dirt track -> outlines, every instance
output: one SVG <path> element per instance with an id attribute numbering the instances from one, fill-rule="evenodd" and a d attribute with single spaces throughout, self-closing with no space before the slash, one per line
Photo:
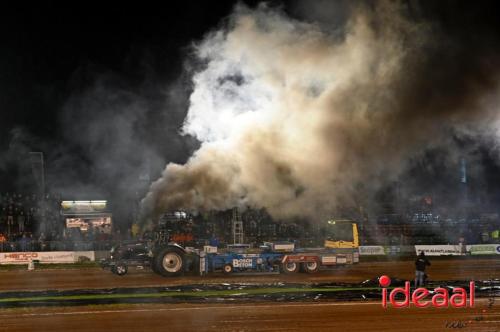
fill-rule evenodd
<path id="1" fill-rule="evenodd" d="M 235 282 L 253 282 L 257 283 L 274 282 L 298 282 L 302 283 L 325 282 L 359 282 L 385 274 L 394 277 L 411 281 L 414 277 L 414 268 L 413 261 L 390 261 L 388 262 L 362 262 L 357 265 L 343 267 L 332 271 L 326 271 L 311 275 L 306 274 L 284 275 L 244 276 L 227 276 L 219 274 L 206 277 L 188 276 L 173 278 L 163 278 L 149 271 L 132 271 L 128 275 L 120 277 L 98 268 L 84 269 L 52 270 L 37 270 L 29 272 L 24 270 L 0 271 L 0 291 L 42 290 L 53 289 L 111 288 L 120 287 L 159 286 L 167 286 L 185 284 Z M 475 260 L 454 258 L 443 260 L 431 260 L 432 264 L 428 271 L 431 280 L 480 280 L 500 278 L 500 259 L 479 259 Z"/>
<path id="2" fill-rule="evenodd" d="M 0 309 L 0 331 L 149 331 L 359 331 L 445 331 L 457 329 L 447 327 L 447 323 L 458 324 L 460 331 L 500 331 L 500 299 L 496 298 L 493 305 L 488 308 L 488 299 L 477 299 L 475 308 L 455 309 L 437 309 L 433 308 L 419 309 L 383 309 L 378 302 L 352 302 L 348 303 L 330 302 L 263 302 L 248 304 L 238 304 L 227 301 L 215 304 L 130 304 L 62 307 Z M 388 262 L 367 262 L 313 275 L 302 274 L 290 275 L 234 276 L 215 275 L 203 278 L 197 277 L 162 278 L 149 271 L 134 271 L 122 278 L 98 269 L 38 270 L 29 272 L 24 270 L 0 271 L 0 291 L 105 288 L 151 286 L 168 286 L 185 284 L 230 282 L 237 283 L 297 282 L 302 283 L 327 282 L 359 282 L 385 274 L 403 279 L 413 279 L 413 261 Z M 432 280 L 480 280 L 500 278 L 500 259 L 461 259 L 434 259 L 428 272 Z"/>
<path id="3" fill-rule="evenodd" d="M 487 301 L 478 301 L 475 308 L 457 309 L 436 309 L 432 308 L 420 309 L 383 309 L 379 303 L 267 303 L 247 305 L 160 305 L 85 307 L 55 308 L 41 308 L 24 311 L 8 310 L 0 313 L 0 331 L 162 331 L 348 331 L 445 331 L 450 329 L 445 326 L 450 323 L 463 324 L 459 331 L 499 331 L 500 321 L 500 308 L 498 304 L 487 310 Z"/>

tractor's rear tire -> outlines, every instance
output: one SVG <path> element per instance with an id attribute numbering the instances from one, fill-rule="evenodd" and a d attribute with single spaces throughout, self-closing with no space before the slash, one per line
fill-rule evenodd
<path id="1" fill-rule="evenodd" d="M 316 273 L 319 269 L 319 263 L 315 261 L 311 261 L 313 262 L 309 262 L 303 263 L 303 270 L 308 273 L 313 274 L 311 273 Z"/>
<path id="2" fill-rule="evenodd" d="M 181 249 L 173 247 L 168 247 L 158 251 L 154 258 L 153 262 L 154 266 L 153 270 L 161 275 L 166 277 L 170 277 L 182 275 L 184 270 L 185 264 L 185 260 L 184 253 Z"/>
<path id="3" fill-rule="evenodd" d="M 281 268 L 282 271 L 286 274 L 290 274 L 297 273 L 299 270 L 299 263 L 291 262 L 285 262 L 287 263 L 282 263 Z"/>

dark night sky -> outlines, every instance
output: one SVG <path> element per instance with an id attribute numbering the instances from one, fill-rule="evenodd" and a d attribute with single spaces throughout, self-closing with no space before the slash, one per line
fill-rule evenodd
<path id="1" fill-rule="evenodd" d="M 78 5 L 52 1 L 14 6 L 3 4 L 0 10 L 0 36 L 2 44 L 0 55 L 0 100 L 1 142 L 5 144 L 8 129 L 21 124 L 40 137 L 57 135 L 54 125 L 56 115 L 69 94 L 76 88 L 72 79 L 78 70 L 89 65 L 96 71 L 112 71 L 121 75 L 126 84 L 138 84 L 146 79 L 167 82 L 181 74 L 183 57 L 191 41 L 198 40 L 206 33 L 218 25 L 221 20 L 229 14 L 236 1 L 192 1 L 172 2 L 168 4 L 113 2 L 101 3 L 83 2 Z M 465 42 L 470 39 L 482 38 L 484 34 L 498 35 L 500 24 L 498 18 L 499 6 L 497 1 L 424 1 L 422 6 L 428 16 L 441 22 L 451 35 L 459 35 Z M 297 2 L 293 1 L 284 7 L 293 13 Z M 256 4 L 257 0 L 245 3 Z"/>
<path id="2" fill-rule="evenodd" d="M 122 3 L 91 5 L 82 2 L 79 6 L 49 2 L 1 9 L 1 31 L 2 49 L 0 61 L 1 81 L 2 139 L 5 143 L 5 131 L 16 125 L 26 126 L 32 132 L 43 137 L 57 134 L 53 126 L 58 109 L 75 87 L 72 78 L 79 69 L 91 65 L 97 71 L 112 71 L 120 74 L 129 85 L 141 82 L 148 74 L 145 62 L 154 69 L 154 77 L 147 78 L 167 81 L 180 73 L 184 48 L 193 40 L 201 38 L 205 32 L 216 25 L 220 19 L 228 14 L 233 5 L 231 1 L 223 1 L 175 4 L 167 6 L 127 4 Z"/>
<path id="3" fill-rule="evenodd" d="M 112 188 L 116 179 L 107 180 L 89 174 L 96 172 L 92 153 L 86 151 L 86 141 L 68 139 L 68 132 L 64 130 L 67 119 L 68 104 L 74 105 L 74 97 L 83 94 L 104 76 L 106 89 L 130 92 L 142 99 L 159 102 L 149 108 L 151 113 L 163 109 L 164 90 L 159 87 L 165 87 L 182 77 L 184 61 L 189 52 L 189 45 L 217 26 L 231 11 L 236 1 L 218 1 L 146 2 L 100 2 L 58 3 L 51 1 L 15 5 L 3 3 L 0 8 L 0 39 L 2 47 L 0 55 L 0 184 L 4 190 L 24 189 L 29 181 L 19 182 L 24 176 L 19 164 L 20 157 L 13 157 L 12 139 L 16 129 L 21 129 L 23 149 L 44 151 L 47 156 L 47 173 L 71 170 L 68 180 L 75 176 Z M 425 16 L 440 23 L 451 38 L 468 43 L 484 39 L 489 41 L 481 46 L 500 50 L 499 9 L 498 1 L 424 1 L 418 6 Z M 194 142 L 177 142 L 178 147 L 165 151 L 162 145 L 170 145 L 171 138 L 160 125 L 141 118 L 139 124 L 143 126 L 133 132 L 153 146 L 154 152 L 159 155 L 156 172 L 169 160 L 183 162 L 192 149 Z M 175 115 L 160 123 L 179 129 L 182 122 L 187 91 L 181 89 L 181 102 L 174 103 L 177 108 Z M 294 1 L 285 4 L 285 10 L 293 16 L 304 18 L 300 9 L 307 8 L 307 2 Z M 491 181 L 496 181 L 497 166 L 487 157 Z M 91 144 L 107 144 L 100 141 L 91 141 Z M 74 121 L 85 122 L 84 116 Z M 410 8 L 418 2 L 409 1 Z M 89 118 L 99 114 L 90 112 Z M 135 165 L 138 161 L 134 159 L 129 162 Z M 106 115 L 113 117 L 113 110 Z M 83 106 L 79 112 L 87 112 Z"/>
<path id="4" fill-rule="evenodd" d="M 3 159 L 11 162 L 4 163 L 0 182 L 6 190 L 25 189 L 16 182 L 24 174 L 18 170 L 19 158 L 13 157 L 9 148 L 15 128 L 21 128 L 24 135 L 28 135 L 28 150 L 44 150 L 47 161 L 47 172 L 51 172 L 51 147 L 55 144 L 62 149 L 88 159 L 79 146 L 66 139 L 61 121 L 69 98 L 83 92 L 101 77 L 111 77 L 113 89 L 121 89 L 133 92 L 144 98 L 159 99 L 163 97 L 157 87 L 165 85 L 179 77 L 183 70 L 183 62 L 191 42 L 202 38 L 205 33 L 216 26 L 221 19 L 229 14 L 234 5 L 234 1 L 196 2 L 187 2 L 167 4 L 128 4 L 121 2 L 98 4 L 82 3 L 78 5 L 48 1 L 29 5 L 9 6 L 3 5 L 0 11 L 0 37 L 2 44 L 0 55 L 0 149 Z M 179 127 L 182 120 L 182 115 L 177 117 L 175 126 Z M 176 152 L 174 156 L 165 156 L 170 159 L 180 158 Z M 71 163 L 66 163 L 65 167 L 72 167 Z"/>

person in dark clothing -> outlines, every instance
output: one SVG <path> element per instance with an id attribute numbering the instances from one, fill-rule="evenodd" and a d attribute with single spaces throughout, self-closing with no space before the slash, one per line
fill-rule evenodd
<path id="1" fill-rule="evenodd" d="M 432 265 L 426 257 L 424 252 L 422 251 L 421 251 L 415 262 L 416 269 L 415 280 L 415 287 L 424 286 L 425 272 L 426 267 Z"/>

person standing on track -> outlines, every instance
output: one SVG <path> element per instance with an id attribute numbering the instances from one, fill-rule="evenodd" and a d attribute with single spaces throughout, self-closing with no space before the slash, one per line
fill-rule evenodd
<path id="1" fill-rule="evenodd" d="M 415 278 L 415 288 L 419 287 L 420 286 L 424 286 L 425 272 L 426 267 L 432 265 L 426 257 L 424 251 L 421 251 L 415 262 L 416 269 Z"/>

